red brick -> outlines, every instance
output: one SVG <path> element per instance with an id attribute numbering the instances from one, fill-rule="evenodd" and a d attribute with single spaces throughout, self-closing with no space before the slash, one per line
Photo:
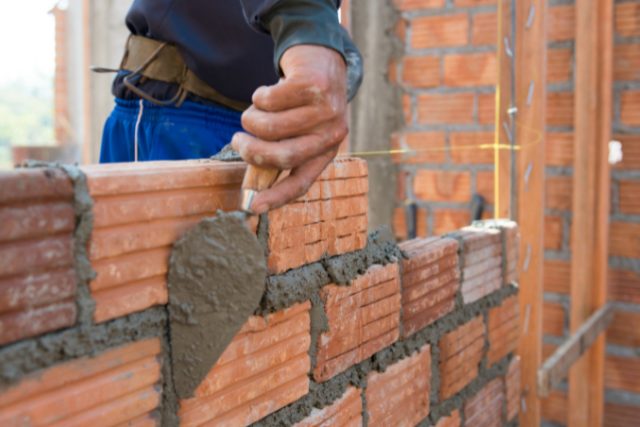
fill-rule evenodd
<path id="1" fill-rule="evenodd" d="M 76 288 L 76 278 L 75 271 L 71 268 L 54 270 L 39 274 L 34 274 L 23 276 L 14 276 L 7 278 L 0 279 L 0 313 L 32 307 L 41 306 L 72 298 L 75 294 Z"/>
<path id="2" fill-rule="evenodd" d="M 495 45 L 497 41 L 497 34 L 498 28 L 496 15 L 493 11 L 488 13 L 478 13 L 473 16 L 472 29 L 472 44 L 477 45 Z"/>
<path id="3" fill-rule="evenodd" d="M 640 126 L 640 91 L 623 91 L 621 98 L 621 109 L 620 118 L 623 123 L 630 126 Z"/>
<path id="4" fill-rule="evenodd" d="M 494 379 L 486 385 L 473 397 L 464 403 L 465 426 L 472 427 L 498 427 L 504 425 L 503 417 L 503 407 L 505 399 L 505 394 L 504 385 L 501 379 Z"/>
<path id="5" fill-rule="evenodd" d="M 73 188 L 70 180 L 62 170 L 56 169 L 20 169 L 0 172 L 0 205 L 5 205 L 22 202 L 27 202 L 32 203 L 36 201 L 53 200 L 59 200 L 71 202 L 73 199 Z"/>
<path id="6" fill-rule="evenodd" d="M 18 340 L 35 336 L 73 325 L 76 319 L 76 302 L 72 299 L 65 301 L 61 301 L 41 307 L 27 308 L 17 312 L 11 312 L 0 315 L 0 345 L 6 344 Z"/>
<path id="7" fill-rule="evenodd" d="M 445 3 L 445 0 L 394 0 L 393 3 L 398 10 L 403 11 L 415 10 L 419 9 L 438 8 L 443 7 Z"/>
<path id="8" fill-rule="evenodd" d="M 133 420 L 157 407 L 159 403 L 161 391 L 156 387 L 160 380 L 161 362 L 158 357 L 160 353 L 160 343 L 158 339 L 150 339 L 103 352 L 94 358 L 87 357 L 70 361 L 28 376 L 15 385 L 4 390 L 0 395 L 0 425 L 48 425 L 54 423 L 60 423 L 66 425 L 87 425 L 106 419 L 117 424 Z"/>
<path id="9" fill-rule="evenodd" d="M 307 375 L 310 368 L 308 350 L 310 342 L 310 334 L 309 303 L 303 303 L 271 315 L 266 318 L 254 317 L 249 319 L 196 390 L 193 398 L 181 400 L 179 414 L 183 425 L 192 425 L 206 422 L 216 425 L 248 425 L 300 398 L 308 392 L 309 380 Z"/>
<path id="10" fill-rule="evenodd" d="M 443 336 L 439 342 L 440 356 L 439 368 L 440 372 L 440 399 L 447 399 L 461 390 L 478 375 L 479 364 L 482 358 L 485 338 L 485 326 L 481 317 L 477 317 Z"/>
<path id="11" fill-rule="evenodd" d="M 572 76 L 572 69 L 573 53 L 571 49 L 567 48 L 549 48 L 547 55 L 547 82 L 552 83 L 557 83 L 566 82 L 570 80 Z"/>
<path id="12" fill-rule="evenodd" d="M 404 359 L 388 367 L 384 373 L 374 372 L 370 373 L 367 380 L 366 399 L 369 418 L 369 425 L 373 427 L 393 425 L 410 426 L 416 425 L 429 414 L 430 401 L 431 364 L 430 345 L 425 345 L 414 355 Z"/>
<path id="13" fill-rule="evenodd" d="M 572 177 L 568 176 L 550 176 L 546 178 L 545 185 L 545 208 L 552 209 L 570 211 L 572 208 Z"/>
<path id="14" fill-rule="evenodd" d="M 541 399 L 541 410 L 543 420 L 554 422 L 563 425 L 567 425 L 568 403 L 568 399 L 564 393 L 556 391 L 552 391 L 548 397 L 544 399 Z"/>
<path id="15" fill-rule="evenodd" d="M 619 44 L 614 47 L 614 54 L 613 58 L 614 62 L 613 66 L 614 80 L 619 81 L 635 81 L 640 80 L 640 44 Z M 638 11 L 640 14 L 640 7 Z"/>
<path id="16" fill-rule="evenodd" d="M 640 273 L 635 271 L 609 268 L 609 286 L 608 299 L 615 301 L 626 302 L 640 304 Z"/>
<path id="17" fill-rule="evenodd" d="M 94 315 L 94 320 L 99 323 L 127 315 L 134 312 L 142 311 L 147 308 L 157 305 L 165 305 L 168 301 L 168 292 L 166 278 L 165 276 L 156 276 L 113 288 L 93 292 L 93 298 L 96 304 Z"/>
<path id="18" fill-rule="evenodd" d="M 484 5 L 492 5 L 496 4 L 496 0 L 454 0 L 454 5 L 457 7 L 472 7 Z"/>
<path id="19" fill-rule="evenodd" d="M 610 225 L 609 250 L 610 255 L 633 258 L 637 258 L 640 253 L 640 223 L 612 221 Z"/>
<path id="20" fill-rule="evenodd" d="M 543 334 L 559 337 L 564 337 L 565 322 L 566 316 L 563 306 L 560 304 L 548 302 L 544 302 L 543 307 Z"/>
<path id="21" fill-rule="evenodd" d="M 411 37 L 410 44 L 412 48 L 419 49 L 452 46 L 460 46 L 468 43 L 469 21 L 468 15 L 465 13 L 460 14 L 441 16 L 429 16 L 416 18 L 411 21 Z"/>
<path id="22" fill-rule="evenodd" d="M 393 159 L 398 163 L 406 164 L 427 163 L 442 163 L 445 159 L 445 136 L 444 132 L 408 132 L 400 134 L 395 134 L 395 140 L 397 145 L 393 148 L 407 150 L 407 152 L 400 154 L 394 154 Z"/>
<path id="23" fill-rule="evenodd" d="M 547 139 L 545 147 L 545 164 L 551 166 L 572 166 L 573 162 L 573 134 L 568 132 L 548 132 L 546 137 Z"/>
<path id="24" fill-rule="evenodd" d="M 546 216 L 544 220 L 544 248 L 554 250 L 562 250 L 563 232 L 563 224 L 562 217 L 556 216 Z"/>
<path id="25" fill-rule="evenodd" d="M 478 94 L 478 115 L 477 119 L 479 124 L 489 124 L 493 125 L 495 122 L 495 94 Z"/>
<path id="26" fill-rule="evenodd" d="M 640 417 L 640 407 L 628 405 L 611 403 L 605 403 L 604 416 L 604 420 L 603 427 L 627 427 L 635 425 Z"/>
<path id="27" fill-rule="evenodd" d="M 403 117 L 406 124 L 412 124 L 413 122 L 413 112 L 412 101 L 410 96 L 405 94 L 402 98 Z"/>
<path id="28" fill-rule="evenodd" d="M 474 98 L 474 94 L 470 93 L 456 93 L 454 94 L 426 94 L 418 96 L 418 119 L 419 123 L 428 124 L 468 124 L 473 122 Z"/>
<path id="29" fill-rule="evenodd" d="M 494 182 L 495 175 L 493 171 L 480 171 L 476 173 L 476 192 L 484 198 L 487 204 L 492 205 L 495 203 L 495 180 Z"/>
<path id="30" fill-rule="evenodd" d="M 508 422 L 514 419 L 518 415 L 519 411 L 521 396 L 520 398 L 521 378 L 521 365 L 519 356 L 515 356 L 510 363 L 507 372 L 505 379 L 505 391 L 507 403 L 507 409 L 506 413 Z"/>
<path id="31" fill-rule="evenodd" d="M 497 76 L 496 61 L 496 54 L 492 53 L 451 54 L 444 57 L 444 81 L 445 85 L 455 87 L 484 86 L 495 85 Z"/>
<path id="32" fill-rule="evenodd" d="M 455 296 L 460 286 L 459 279 L 458 259 L 456 255 L 441 256 L 444 252 L 457 250 L 457 243 L 452 239 L 445 239 L 432 238 L 428 239 L 417 239 L 400 245 L 401 249 L 410 257 L 402 262 L 403 269 L 402 278 L 402 296 L 403 335 L 407 337 L 420 330 L 452 311 L 455 305 Z M 427 261 L 434 258 L 439 258 L 434 261 Z"/>
<path id="33" fill-rule="evenodd" d="M 546 124 L 552 126 L 572 126 L 574 119 L 574 94 L 571 92 L 548 92 L 547 97 Z"/>
<path id="34" fill-rule="evenodd" d="M 619 208 L 622 213 L 636 215 L 640 215 L 640 199 L 637 197 L 640 193 L 640 181 L 621 180 L 619 183 Z"/>
<path id="35" fill-rule="evenodd" d="M 433 212 L 434 218 L 434 229 L 433 231 L 435 235 L 441 235 L 458 229 L 469 224 L 471 220 L 469 210 L 439 209 L 438 209 Z"/>
<path id="36" fill-rule="evenodd" d="M 4 242 L 15 241 L 21 239 L 26 239 L 45 238 L 60 233 L 73 233 L 75 226 L 75 215 L 73 207 L 70 202 L 60 202 L 40 203 L 29 201 L 27 205 L 23 205 L 15 207 L 4 207 L 0 208 L 0 222 L 3 226 L 0 229 L 0 242 Z"/>
<path id="37" fill-rule="evenodd" d="M 414 182 L 414 193 L 417 198 L 428 201 L 469 202 L 471 196 L 470 181 L 470 174 L 467 172 L 453 172 L 430 170 L 419 170 L 416 174 Z"/>
<path id="38" fill-rule="evenodd" d="M 618 35 L 625 37 L 637 36 L 640 35 L 640 4 L 636 3 L 623 3 L 615 5 L 615 30 Z"/>
<path id="39" fill-rule="evenodd" d="M 640 135 L 617 134 L 612 137 L 622 143 L 623 157 L 622 161 L 612 167 L 619 170 L 633 170 L 640 169 Z"/>
<path id="40" fill-rule="evenodd" d="M 544 274 L 544 291 L 563 294 L 569 295 L 570 279 L 570 264 L 568 261 L 556 260 L 545 260 L 543 268 Z"/>
<path id="41" fill-rule="evenodd" d="M 321 294 L 328 320 L 329 330 L 320 336 L 317 351 L 317 365 L 314 371 L 314 378 L 318 381 L 324 381 L 343 371 L 396 341 L 399 335 L 400 305 L 400 294 L 398 264 L 391 264 L 384 267 L 377 265 L 370 267 L 365 274 L 352 281 L 350 286 L 329 285 L 322 289 Z"/>
<path id="42" fill-rule="evenodd" d="M 406 215 L 404 207 L 399 207 L 394 210 L 394 219 L 393 226 L 395 235 L 399 240 L 403 240 L 407 238 Z M 427 233 L 427 213 L 425 209 L 421 208 L 417 208 L 417 228 L 416 232 L 418 237 L 426 237 Z"/>
<path id="43" fill-rule="evenodd" d="M 345 391 L 344 395 L 332 404 L 322 409 L 318 409 L 314 408 L 310 415 L 303 420 L 295 425 L 295 427 L 317 427 L 333 425 L 340 426 L 358 426 L 362 424 L 362 407 L 361 390 L 354 387 L 350 387 Z"/>
<path id="44" fill-rule="evenodd" d="M 440 58 L 435 56 L 415 56 L 411 57 L 405 57 L 403 61 L 403 67 L 402 80 L 404 84 L 411 87 L 420 88 L 434 87 L 439 85 L 441 81 L 440 76 Z"/>
<path id="45" fill-rule="evenodd" d="M 460 413 L 459 410 L 456 410 L 451 413 L 451 415 L 440 418 L 435 427 L 460 427 L 461 425 Z"/>
<path id="46" fill-rule="evenodd" d="M 640 394 L 640 359 L 633 357 L 626 357 L 607 355 L 605 361 L 605 386 L 610 389 L 622 390 Z"/>
<path id="47" fill-rule="evenodd" d="M 618 310 L 615 313 L 614 318 L 607 331 L 607 342 L 611 344 L 615 344 L 628 347 L 640 347 L 640 331 L 638 327 L 640 320 L 640 313 Z"/>
<path id="48" fill-rule="evenodd" d="M 571 40 L 575 38 L 575 7 L 572 5 L 557 5 L 548 8 L 547 26 L 548 30 L 547 37 L 548 41 L 560 41 Z"/>
<path id="49" fill-rule="evenodd" d="M 503 301 L 501 305 L 490 310 L 489 311 L 488 329 L 489 343 L 488 360 L 490 365 L 494 364 L 516 350 L 519 336 L 519 311 L 518 298 L 514 296 Z"/>
<path id="50" fill-rule="evenodd" d="M 489 147 L 494 144 L 494 132 L 450 132 L 451 157 L 454 162 L 463 164 L 476 163 L 492 164 L 494 155 L 493 149 Z"/>

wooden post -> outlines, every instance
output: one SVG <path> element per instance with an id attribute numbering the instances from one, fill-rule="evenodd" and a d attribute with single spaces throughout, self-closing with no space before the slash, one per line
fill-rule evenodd
<path id="1" fill-rule="evenodd" d="M 597 310 L 606 303 L 606 287 L 608 263 L 608 232 L 610 180 L 608 158 L 608 144 L 611 138 L 612 84 L 613 0 L 576 0 L 576 59 L 574 136 L 573 215 L 571 250 L 571 305 L 570 328 L 573 333 Z M 601 426 L 603 421 L 605 336 L 600 336 L 591 348 L 571 369 L 569 379 L 569 426 Z"/>
<path id="2" fill-rule="evenodd" d="M 546 22 L 547 0 L 518 0 L 516 4 L 516 104 L 517 108 L 516 141 L 519 146 L 517 168 L 517 218 L 521 233 L 520 256 L 520 291 L 519 295 L 521 336 L 518 352 L 521 358 L 522 403 L 520 413 L 520 426 L 539 427 L 541 418 L 540 411 L 540 402 L 537 391 L 537 372 L 541 364 L 542 354 L 543 248 L 544 220 L 544 183 L 545 167 L 544 160 L 546 85 Z"/>

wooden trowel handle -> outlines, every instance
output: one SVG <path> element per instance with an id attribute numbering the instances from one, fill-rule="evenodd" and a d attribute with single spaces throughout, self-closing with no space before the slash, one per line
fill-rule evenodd
<path id="1" fill-rule="evenodd" d="M 241 209 L 249 213 L 252 200 L 256 193 L 270 188 L 276 181 L 280 175 L 281 171 L 277 169 L 259 167 L 249 164 L 246 170 L 242 186 L 242 196 Z"/>

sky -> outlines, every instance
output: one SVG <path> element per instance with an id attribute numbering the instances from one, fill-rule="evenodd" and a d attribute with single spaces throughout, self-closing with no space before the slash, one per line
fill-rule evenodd
<path id="1" fill-rule="evenodd" d="M 22 81 L 26 83 L 40 81 L 47 77 L 52 78 L 54 71 L 54 18 L 48 12 L 56 4 L 57 0 L 0 0 L 0 6 L 3 6 L 0 15 L 0 50 L 2 57 L 2 66 L 0 66 L 0 83 L 7 83 L 15 81 Z"/>

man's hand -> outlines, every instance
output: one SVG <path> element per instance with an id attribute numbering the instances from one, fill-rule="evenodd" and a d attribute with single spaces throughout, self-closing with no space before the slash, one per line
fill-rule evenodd
<path id="1" fill-rule="evenodd" d="M 276 168 L 282 170 L 291 169 L 290 174 L 271 188 L 256 195 L 251 208 L 257 215 L 278 207 L 303 195 L 336 155 L 340 143 L 348 133 L 346 118 L 347 93 L 346 86 L 346 65 L 342 56 L 332 49 L 313 45 L 298 45 L 290 48 L 282 55 L 280 66 L 284 75 L 276 85 L 258 88 L 253 95 L 253 105 L 242 115 L 242 124 L 247 133 L 235 133 L 232 144 L 246 162 L 258 166 Z"/>

